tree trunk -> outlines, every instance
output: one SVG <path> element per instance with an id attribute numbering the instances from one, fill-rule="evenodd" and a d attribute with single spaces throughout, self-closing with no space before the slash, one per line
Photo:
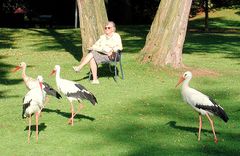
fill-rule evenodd
<path id="1" fill-rule="evenodd" d="M 140 60 L 144 63 L 151 62 L 157 66 L 164 66 L 169 65 L 175 68 L 183 67 L 182 58 L 182 54 L 183 44 L 185 39 L 188 21 L 192 0 L 161 0 L 159 7 L 152 24 L 149 32 L 147 36 L 145 45 L 141 52 Z"/>
<path id="2" fill-rule="evenodd" d="M 205 5 L 204 3 L 205 9 L 204 8 L 205 13 L 205 32 L 208 32 L 208 17 L 209 19 L 208 12 L 208 0 L 204 0 Z"/>
<path id="3" fill-rule="evenodd" d="M 88 51 L 87 48 L 91 47 L 97 40 L 101 34 L 102 35 L 104 32 L 104 27 L 108 20 L 105 5 L 104 0 L 77 0 L 79 13 L 80 26 L 82 42 L 82 48 L 83 56 L 85 56 L 86 55 Z"/>

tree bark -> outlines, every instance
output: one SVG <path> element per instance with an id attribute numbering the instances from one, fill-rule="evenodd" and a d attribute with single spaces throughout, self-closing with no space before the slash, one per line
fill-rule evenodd
<path id="1" fill-rule="evenodd" d="M 91 47 L 97 40 L 101 34 L 102 35 L 104 32 L 104 27 L 108 20 L 105 5 L 104 0 L 77 0 L 78 7 L 79 13 L 80 26 L 82 43 L 82 48 L 83 56 L 85 56 L 86 55 L 88 51 L 87 48 Z"/>
<path id="2" fill-rule="evenodd" d="M 183 67 L 182 58 L 182 51 L 186 33 L 188 21 L 192 0 L 161 0 L 160 4 L 154 19 L 151 26 L 150 30 L 147 36 L 145 45 L 140 54 L 140 60 L 144 63 L 151 62 L 157 66 L 164 66 L 169 65 L 175 68 Z"/>
<path id="3" fill-rule="evenodd" d="M 204 3 L 205 10 L 204 8 L 205 14 L 205 32 L 208 32 L 208 17 L 209 19 L 208 12 L 208 0 L 204 0 L 205 5 Z"/>

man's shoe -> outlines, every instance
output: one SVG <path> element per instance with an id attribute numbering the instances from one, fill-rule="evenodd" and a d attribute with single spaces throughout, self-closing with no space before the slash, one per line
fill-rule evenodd
<path id="1" fill-rule="evenodd" d="M 100 83 L 99 80 L 93 80 L 92 79 L 91 84 L 99 84 Z"/>
<path id="2" fill-rule="evenodd" d="M 80 70 L 81 69 L 77 66 L 74 66 L 72 67 L 75 72 L 79 72 Z"/>

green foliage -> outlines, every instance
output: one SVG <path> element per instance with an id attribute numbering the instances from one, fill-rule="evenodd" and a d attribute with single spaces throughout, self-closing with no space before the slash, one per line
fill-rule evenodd
<path id="1" fill-rule="evenodd" d="M 146 34 L 150 26 L 119 26 L 118 30 L 122 37 L 124 46 L 123 63 L 125 74 L 125 80 L 119 79 L 116 84 L 108 72 L 102 73 L 104 68 L 100 67 L 100 85 L 91 85 L 87 79 L 88 66 L 79 73 L 73 72 L 72 66 L 78 64 L 81 50 L 80 31 L 73 29 L 14 29 L 0 28 L 0 51 L 0 133 L 1 137 L 0 150 L 1 155 L 15 155 L 19 156 L 28 155 L 53 155 L 68 156 L 77 155 L 109 155 L 239 155 L 240 151 L 239 132 L 239 119 L 240 103 L 239 88 L 240 84 L 239 79 L 240 74 L 239 67 L 240 52 L 239 43 L 239 34 L 227 33 L 188 33 L 184 47 L 183 62 L 197 74 L 191 82 L 191 86 L 211 96 L 224 107 L 230 119 L 226 124 L 217 117 L 213 117 L 219 143 L 215 145 L 209 123 L 204 116 L 203 121 L 202 141 L 197 142 L 198 124 L 198 114 L 182 101 L 180 94 L 180 88 L 174 88 L 181 72 L 170 69 L 156 69 L 147 64 L 139 64 L 136 60 L 139 50 L 143 47 Z M 22 98 L 27 92 L 19 72 L 11 74 L 10 70 L 21 61 L 25 61 L 30 66 L 26 69 L 28 75 L 34 77 L 41 74 L 48 83 L 55 87 L 55 78 L 48 76 L 56 63 L 62 66 L 61 76 L 67 79 L 77 81 L 94 93 L 98 100 L 99 104 L 94 106 L 85 101 L 85 107 L 75 118 L 75 123 L 73 127 L 67 124 L 70 113 L 70 106 L 66 98 L 58 100 L 51 97 L 39 121 L 39 143 L 35 143 L 35 121 L 33 117 L 31 143 L 27 144 L 27 120 L 21 120 Z"/>
<path id="2" fill-rule="evenodd" d="M 214 5 L 215 8 L 226 7 L 230 7 L 239 6 L 240 5 L 240 1 L 238 0 L 211 0 L 211 1 Z"/>
<path id="3" fill-rule="evenodd" d="M 2 10 L 4 13 L 13 13 L 15 9 L 17 9 L 19 7 L 26 8 L 26 4 L 27 5 L 25 1 L 23 0 L 2 0 L 2 2 L 0 4 L 2 4 L 2 6 L 1 5 L 0 7 L 2 7 Z"/>
<path id="4" fill-rule="evenodd" d="M 238 0 L 226 0 L 228 1 L 224 0 L 208 0 L 208 10 L 210 11 L 214 11 L 214 9 L 221 8 L 237 8 L 235 9 L 239 8 L 240 4 L 240 1 Z M 200 13 L 204 12 L 205 8 L 205 6 L 206 0 L 193 0 L 192 3 L 191 11 L 190 13 L 191 17 L 193 17 Z"/>

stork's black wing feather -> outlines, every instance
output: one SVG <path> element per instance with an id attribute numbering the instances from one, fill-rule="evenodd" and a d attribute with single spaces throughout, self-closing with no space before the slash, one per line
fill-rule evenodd
<path id="1" fill-rule="evenodd" d="M 45 82 L 43 82 L 44 87 L 44 91 L 49 95 L 53 96 L 59 99 L 63 97 L 54 89 L 48 84 Z"/>
<path id="2" fill-rule="evenodd" d="M 75 84 L 75 86 L 79 88 L 81 90 L 86 90 L 87 92 L 87 89 L 83 86 L 80 84 Z"/>
<path id="3" fill-rule="evenodd" d="M 66 97 L 71 97 L 75 98 L 79 99 L 78 98 L 82 99 L 86 99 L 86 98 L 82 93 L 81 91 L 76 91 L 78 92 L 71 92 L 73 93 L 68 92 L 66 95 L 68 96 Z"/>
<path id="4" fill-rule="evenodd" d="M 24 114 L 27 108 L 29 107 L 32 100 L 32 99 L 28 102 L 23 104 L 22 117 L 23 118 L 24 118 Z M 24 97 L 23 100 L 24 102 Z"/>
<path id="5" fill-rule="evenodd" d="M 219 105 L 210 97 L 209 96 L 209 100 L 214 104 L 213 106 L 209 106 L 205 105 L 197 104 L 196 105 L 197 108 L 205 110 L 210 112 L 216 115 L 217 116 L 218 116 L 226 122 L 229 120 L 229 119 L 226 113 L 223 108 Z"/>
<path id="6" fill-rule="evenodd" d="M 83 86 L 79 84 L 75 84 L 75 86 L 79 88 L 79 91 L 72 93 L 67 93 L 68 98 L 69 97 L 73 97 L 77 98 L 89 100 L 94 106 L 97 102 L 97 101 L 96 97 Z"/>

